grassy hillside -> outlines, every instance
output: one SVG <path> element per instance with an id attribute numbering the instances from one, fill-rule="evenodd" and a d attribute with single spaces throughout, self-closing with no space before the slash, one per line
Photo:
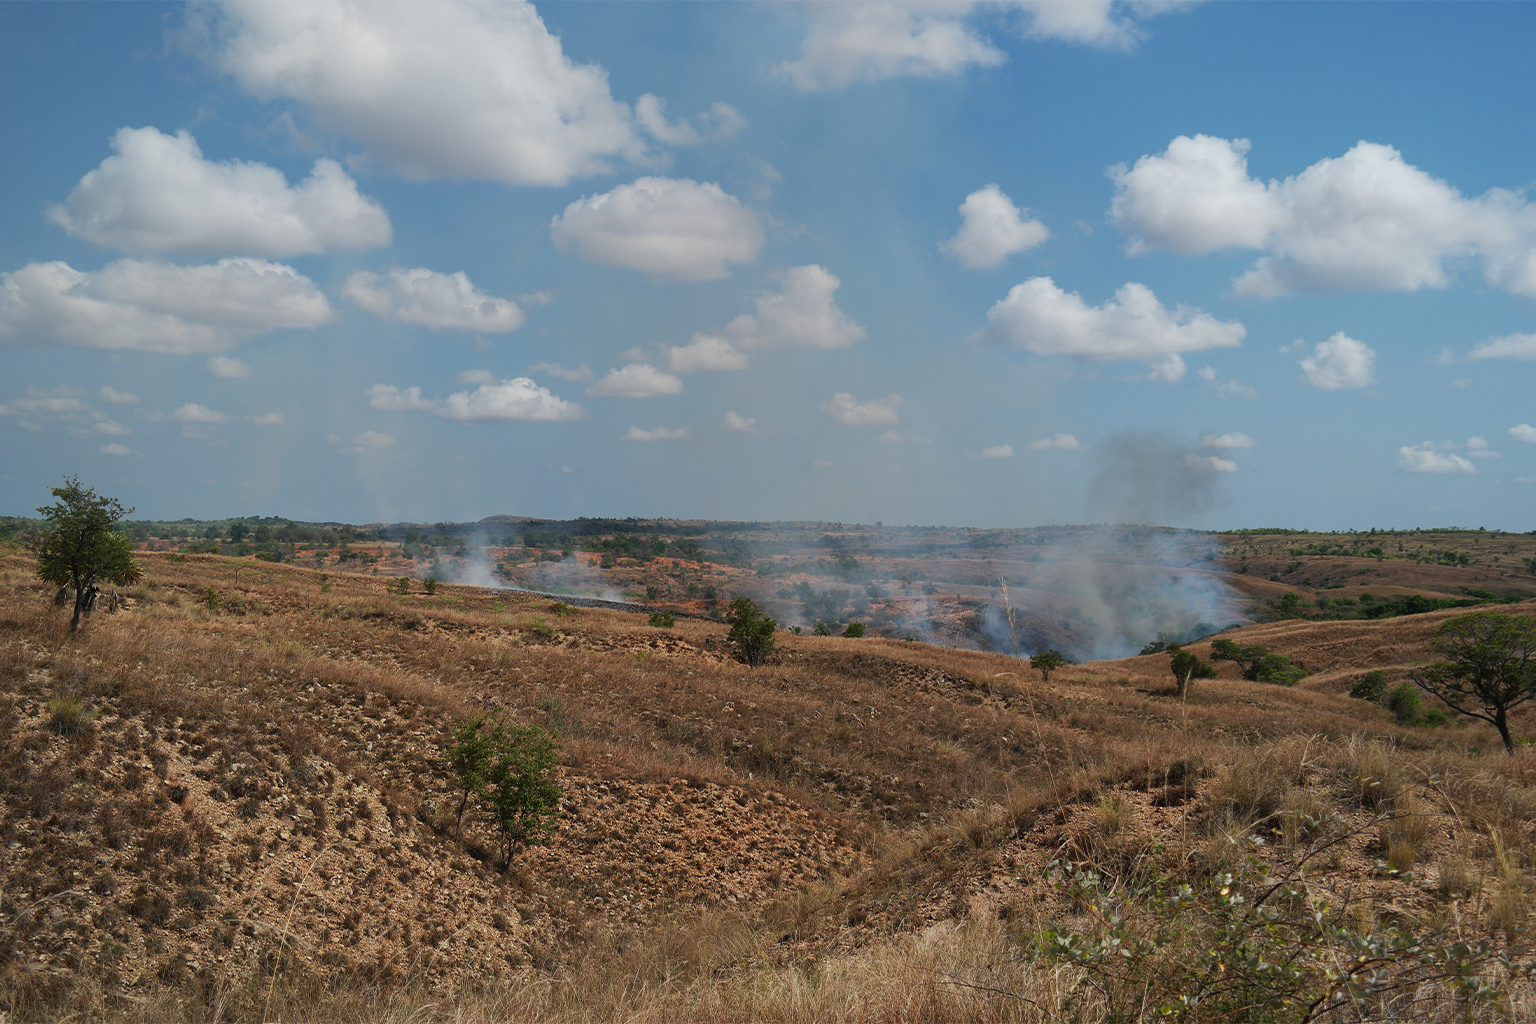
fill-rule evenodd
<path id="1" fill-rule="evenodd" d="M 1268 623 L 1224 635 L 1289 654 L 1312 673 L 1292 688 L 1243 681 L 1230 662 L 1180 700 L 1161 654 L 1064 668 L 1045 681 L 1016 657 L 895 640 L 778 635 L 779 652 L 758 669 L 733 660 L 722 623 L 691 617 L 659 630 L 640 615 L 458 585 L 400 595 L 392 578 L 209 555 L 144 554 L 146 577 L 116 614 L 98 612 L 76 636 L 21 553 L 0 558 L 0 1011 L 11 1019 L 772 1020 L 1099 1020 L 1140 990 L 1145 1019 L 1159 1018 L 1156 987 L 1219 945 L 1231 890 L 1257 892 L 1259 869 L 1291 873 L 1269 957 L 1291 950 L 1316 967 L 1357 937 L 1408 929 L 1428 944 L 1400 947 L 1380 969 L 1401 983 L 1370 996 L 1364 1010 L 1401 1019 L 1503 1019 L 1536 1013 L 1536 993 L 1496 957 L 1529 958 L 1530 869 L 1536 854 L 1536 754 L 1508 757 L 1481 725 L 1401 728 L 1381 709 L 1346 695 L 1358 674 L 1380 667 L 1395 681 L 1428 655 L 1425 639 L 1454 610 L 1378 621 Z M 484 709 L 560 735 L 562 812 L 552 845 L 523 852 L 504 870 L 481 823 L 454 838 L 457 790 L 440 757 L 453 725 Z M 1106 965 L 1030 956 L 1035 935 L 1053 928 L 1100 936 L 1111 904 L 1132 939 L 1167 943 Z M 1465 958 L 1485 997 L 1426 966 L 1424 950 L 1452 939 L 1490 944 Z M 1240 959 L 1186 988 L 1212 995 L 1186 1019 L 1233 1019 L 1217 990 L 1242 971 Z M 1160 920 L 1156 878 L 1191 884 L 1193 908 Z M 1307 946 L 1284 928 L 1313 918 L 1337 930 Z M 59 700 L 79 702 L 90 720 L 69 736 Z M 1095 871 L 1107 902 L 1070 876 Z M 1171 939 L 1168 920 L 1195 923 Z"/>

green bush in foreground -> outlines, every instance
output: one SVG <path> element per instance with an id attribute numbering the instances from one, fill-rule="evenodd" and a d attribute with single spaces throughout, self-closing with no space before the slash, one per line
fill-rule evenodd
<path id="1" fill-rule="evenodd" d="M 1347 895 L 1335 907 L 1316 879 L 1305 879 L 1308 863 L 1358 833 L 1337 828 L 1275 869 L 1260 860 L 1250 838 L 1238 867 L 1194 884 L 1161 876 L 1120 885 L 1058 861 L 1047 868 L 1047 878 L 1076 904 L 1088 922 L 1080 929 L 1048 929 L 1037 934 L 1024 956 L 1030 961 L 1070 965 L 1079 969 L 1072 1000 L 1083 1017 L 1106 1021 L 1261 1022 L 1296 1024 L 1324 1020 L 1394 1020 L 1411 1018 L 1434 989 L 1471 1021 L 1475 1005 L 1505 1003 L 1503 982 L 1531 966 L 1512 962 L 1510 952 L 1496 945 L 1492 934 L 1463 937 L 1460 922 L 1420 927 L 1353 914 Z"/>
<path id="2" fill-rule="evenodd" d="M 738 657 L 748 665 L 758 666 L 763 664 L 775 648 L 775 637 L 776 621 L 766 616 L 750 598 L 738 597 L 732 601 L 723 619 L 732 626 L 726 641 L 733 646 Z"/>
<path id="3" fill-rule="evenodd" d="M 674 627 L 676 620 L 674 614 L 666 611 L 652 611 L 648 617 L 649 625 L 656 628 L 669 629 Z"/>
<path id="4" fill-rule="evenodd" d="M 509 724 L 495 715 L 478 715 L 460 724 L 452 732 L 454 742 L 443 757 L 459 778 L 462 796 L 455 822 L 458 828 L 470 800 L 475 797 L 485 804 L 484 819 L 497 829 L 502 841 L 503 863 L 508 864 L 522 847 L 549 843 L 562 792 L 549 777 L 559 752 L 554 737 L 540 727 Z"/>

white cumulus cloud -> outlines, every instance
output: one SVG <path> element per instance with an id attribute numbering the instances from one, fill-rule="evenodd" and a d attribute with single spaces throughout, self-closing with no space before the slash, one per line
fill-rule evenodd
<path id="1" fill-rule="evenodd" d="M 608 172 L 613 157 L 642 161 L 646 156 L 628 107 L 612 98 L 604 68 L 571 62 L 530 3 L 514 0 L 492 4 L 457 2 L 424 4 L 335 1 L 298 4 L 230 4 L 214 9 L 198 8 L 192 19 L 213 62 L 256 97 L 297 101 L 319 125 L 362 141 L 377 159 L 407 177 L 487 180 L 512 185 L 562 186 L 574 178 Z"/>
<path id="2" fill-rule="evenodd" d="M 1468 357 L 1475 360 L 1499 358 L 1522 360 L 1536 360 L 1536 334 L 1512 334 L 1492 338 L 1474 347 Z"/>
<path id="3" fill-rule="evenodd" d="M 748 122 L 734 107 L 722 102 L 716 102 L 706 111 L 696 116 L 692 122 L 686 121 L 671 122 L 665 116 L 666 101 L 652 94 L 643 94 L 636 103 L 635 116 L 645 130 L 660 142 L 671 145 L 693 146 L 707 140 L 724 139 L 734 136 L 747 127 Z"/>
<path id="4" fill-rule="evenodd" d="M 1102 361 L 1127 360 L 1149 363 L 1156 379 L 1175 380 L 1182 376 L 1184 368 L 1180 353 L 1239 345 L 1247 333 L 1243 325 L 1234 321 L 1220 321 L 1198 309 L 1181 305 L 1171 311 L 1162 305 L 1149 287 L 1132 281 L 1120 287 L 1113 298 L 1098 306 L 1088 306 L 1077 292 L 1066 293 L 1048 277 L 1036 277 L 1015 286 L 987 314 L 993 335 L 1020 349 L 1042 356 L 1065 355 Z"/>
<path id="5" fill-rule="evenodd" d="M 108 385 L 101 388 L 99 393 L 104 400 L 112 404 L 137 404 L 139 400 L 138 396 L 117 390 Z"/>
<path id="6" fill-rule="evenodd" d="M 857 81 L 871 81 L 898 76 L 935 77 L 954 75 L 972 66 L 996 66 L 1006 62 L 1006 55 L 964 22 L 971 4 L 945 4 L 848 2 L 806 5 L 810 21 L 797 60 L 781 63 L 776 70 L 801 91 L 838 89 Z"/>
<path id="7" fill-rule="evenodd" d="M 984 447 L 976 457 L 980 459 L 997 459 L 1010 458 L 1014 457 L 1014 452 L 1012 446 L 1007 444 Z"/>
<path id="8" fill-rule="evenodd" d="M 939 247 L 969 269 L 984 269 L 998 266 L 1011 254 L 1027 250 L 1045 241 L 1051 232 L 1044 224 L 1034 219 L 1024 220 L 1024 214 L 996 184 L 990 184 L 968 196 L 959 208 L 963 224 L 953 239 Z"/>
<path id="9" fill-rule="evenodd" d="M 1027 448 L 1032 451 L 1057 450 L 1079 450 L 1082 446 L 1078 439 L 1072 434 L 1058 433 L 1050 437 L 1035 440 L 1028 443 Z"/>
<path id="10" fill-rule="evenodd" d="M 745 369 L 748 365 L 748 355 L 734 347 L 723 337 L 699 334 L 688 345 L 668 347 L 667 352 L 668 369 L 673 373 L 690 373 L 714 371 L 732 371 Z"/>
<path id="11" fill-rule="evenodd" d="M 136 454 L 134 451 L 125 445 L 118 443 L 111 443 L 100 446 L 99 451 L 102 454 L 112 456 L 127 456 Z"/>
<path id="12" fill-rule="evenodd" d="M 688 345 L 668 348 L 669 367 L 675 372 L 742 369 L 747 365 L 744 353 L 758 349 L 787 348 L 836 349 L 854 344 L 866 338 L 866 330 L 835 304 L 835 294 L 842 282 L 821 265 L 809 264 L 775 274 L 781 283 L 780 291 L 764 293 L 756 299 L 754 314 L 740 314 L 719 331 L 696 333 Z"/>
<path id="13" fill-rule="evenodd" d="M 765 437 L 773 434 L 773 428 L 760 424 L 754 417 L 744 416 L 728 410 L 723 421 L 727 429 L 756 437 Z"/>
<path id="14" fill-rule="evenodd" d="M 1249 177 L 1246 160 L 1249 140 L 1178 136 L 1162 154 L 1142 156 L 1129 170 L 1121 164 L 1108 170 L 1117 190 L 1110 211 L 1134 252 L 1156 249 L 1193 254 L 1228 248 L 1252 249 L 1265 253 L 1234 283 L 1237 293 L 1263 298 L 1300 292 L 1442 288 L 1449 284 L 1448 262 L 1479 260 L 1486 282 L 1518 294 L 1536 295 L 1536 207 L 1517 192 L 1497 188 L 1470 200 L 1451 185 L 1410 164 L 1393 147 L 1361 141 L 1342 156 L 1320 160 L 1293 177 L 1265 182 Z"/>
<path id="15" fill-rule="evenodd" d="M 177 354 L 217 352 L 241 338 L 278 328 L 314 328 L 335 320 L 334 310 L 312 281 L 287 266 L 256 259 L 225 259 L 213 264 L 189 266 L 121 259 L 95 272 L 81 272 L 60 261 L 29 264 L 16 271 L 0 275 L 0 342 L 19 344 L 55 344 L 98 349 L 128 349 Z"/>
<path id="16" fill-rule="evenodd" d="M 447 274 L 423 268 L 404 269 L 395 267 L 383 275 L 360 271 L 348 277 L 342 293 L 345 297 L 376 317 L 426 327 L 434 331 L 451 330 L 487 333 L 504 333 L 517 330 L 525 321 L 524 313 L 513 301 L 480 293 L 463 271 Z"/>
<path id="17" fill-rule="evenodd" d="M 215 355 L 208 358 L 206 365 L 209 372 L 216 377 L 231 379 L 237 379 L 251 376 L 252 370 L 250 366 L 241 359 L 220 355 Z"/>
<path id="18" fill-rule="evenodd" d="M 1257 447 L 1257 442 L 1241 432 L 1233 432 L 1220 435 L 1208 433 L 1201 436 L 1201 445 L 1208 448 L 1225 449 L 1247 449 Z"/>
<path id="19" fill-rule="evenodd" d="M 1327 340 L 1318 344 L 1311 355 L 1299 361 L 1308 384 L 1323 389 L 1331 390 L 1368 387 L 1375 384 L 1374 368 L 1375 352 L 1363 342 L 1351 338 L 1338 331 Z"/>
<path id="20" fill-rule="evenodd" d="M 899 423 L 899 408 L 905 402 L 901 395 L 893 393 L 882 399 L 876 399 L 860 402 L 850 393 L 835 393 L 832 398 L 820 404 L 822 411 L 840 423 L 852 426 L 891 426 Z"/>
<path id="21" fill-rule="evenodd" d="M 592 261 L 647 273 L 658 279 L 701 281 L 729 277 L 729 264 L 754 260 L 765 240 L 758 215 L 714 183 L 649 176 L 610 191 L 574 201 L 549 225 L 554 244 Z"/>
<path id="22" fill-rule="evenodd" d="M 1141 0 L 1003 0 L 990 3 L 952 2 L 850 2 L 803 4 L 809 23 L 796 60 L 781 63 L 775 70 L 801 91 L 839 89 L 858 81 L 874 81 L 899 76 L 933 78 L 956 75 L 971 67 L 992 67 L 1006 62 L 1007 57 L 971 23 L 1000 12 L 1009 17 L 1019 34 L 1029 39 L 1049 39 L 1107 49 L 1131 50 L 1146 33 L 1139 21 L 1156 15 L 1193 6 L 1195 2 Z"/>
<path id="23" fill-rule="evenodd" d="M 400 388 L 381 384 L 370 387 L 367 393 L 373 408 L 385 411 L 421 411 L 459 422 L 478 422 L 512 420 L 531 421 L 558 421 L 579 418 L 586 415 L 579 405 L 559 398 L 527 377 L 518 377 L 479 385 L 474 391 L 456 392 L 441 400 L 424 398 L 419 387 Z"/>
<path id="24" fill-rule="evenodd" d="M 688 438 L 690 431 L 687 427 L 673 429 L 660 427 L 652 429 L 643 429 L 632 425 L 621 440 L 637 442 L 649 442 L 678 440 Z"/>
<path id="25" fill-rule="evenodd" d="M 597 396 L 631 398 L 646 398 L 681 393 L 684 389 L 682 381 L 678 378 L 662 371 L 648 363 L 636 362 L 614 369 L 587 389 L 588 394 Z"/>
<path id="26" fill-rule="evenodd" d="M 113 155 L 83 177 L 63 204 L 48 207 L 47 217 L 70 233 L 93 243 L 129 252 L 284 256 L 380 246 L 392 241 L 390 218 L 377 202 L 360 194 L 355 181 L 332 159 L 317 160 L 309 177 L 291 188 L 281 172 L 267 165 L 239 161 L 215 162 L 205 160 L 194 138 L 184 130 L 171 137 L 152 127 L 124 128 L 112 138 Z"/>
<path id="27" fill-rule="evenodd" d="M 1508 429 L 1508 434 L 1514 439 L 1525 443 L 1536 444 L 1536 428 L 1529 424 L 1522 423 Z"/>
<path id="28" fill-rule="evenodd" d="M 1468 459 L 1446 448 L 1451 447 L 1461 447 L 1448 443 L 1425 442 L 1414 446 L 1404 446 L 1399 449 L 1398 463 L 1400 468 L 1408 472 L 1442 474 L 1453 473 L 1476 474 L 1476 467 Z"/>

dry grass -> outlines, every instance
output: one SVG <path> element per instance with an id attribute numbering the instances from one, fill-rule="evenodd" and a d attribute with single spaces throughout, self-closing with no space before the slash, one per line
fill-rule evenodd
<path id="1" fill-rule="evenodd" d="M 140 1020 L 831 1020 L 836 1021 L 1093 1019 L 1091 1002 L 1067 1007 L 1068 974 L 1021 962 L 1020 943 L 1039 922 L 1077 913 L 1037 880 L 1051 859 L 1071 859 L 1120 879 L 1157 871 L 1211 872 L 1239 834 L 1275 838 L 1277 851 L 1304 851 L 1332 817 L 1366 830 L 1329 866 L 1380 906 L 1428 919 L 1445 893 L 1510 944 L 1524 943 L 1536 831 L 1536 755 L 1483 754 L 1476 731 L 1400 731 L 1337 693 L 1215 679 L 1179 701 L 1156 658 L 1062 669 L 1048 686 L 1012 658 L 891 641 L 787 636 L 771 664 L 749 669 L 724 656 L 724 625 L 688 618 L 661 632 L 637 616 L 455 586 L 399 597 L 388 579 L 307 570 L 194 555 L 182 563 L 152 557 L 125 613 L 97 616 L 73 636 L 20 556 L 0 559 L 0 850 L 0 1012 L 17 1021 L 75 1016 Z M 456 844 L 447 812 L 455 790 L 437 755 L 453 723 L 488 707 L 559 732 L 567 804 L 554 847 L 530 852 L 506 875 L 493 870 L 479 825 Z M 51 725 L 63 701 L 96 718 L 69 736 Z M 1421 884 L 1378 871 L 1375 862 L 1427 876 Z"/>

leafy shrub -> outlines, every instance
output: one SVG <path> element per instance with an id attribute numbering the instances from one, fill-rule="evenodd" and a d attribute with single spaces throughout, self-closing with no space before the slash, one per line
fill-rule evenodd
<path id="1" fill-rule="evenodd" d="M 1213 661 L 1228 660 L 1236 663 L 1240 666 L 1244 680 L 1264 682 L 1279 685 L 1293 685 L 1308 674 L 1307 670 L 1291 661 L 1288 656 L 1270 651 L 1262 646 L 1241 647 L 1230 639 L 1220 638 L 1212 642 L 1212 657 Z"/>
<path id="2" fill-rule="evenodd" d="M 563 792 L 549 778 L 559 751 L 554 738 L 542 728 L 508 723 L 494 715 L 478 715 L 462 723 L 453 730 L 454 745 L 445 752 L 445 759 L 460 780 L 462 796 L 456 821 L 460 821 L 470 799 L 477 798 L 485 804 L 484 818 L 499 831 L 507 866 L 522 846 L 548 844 Z"/>
<path id="3" fill-rule="evenodd" d="M 865 634 L 865 624 L 858 622 L 851 622 L 845 629 L 842 636 L 852 638 L 863 638 Z"/>
<path id="4" fill-rule="evenodd" d="M 222 601 L 216 590 L 210 586 L 204 594 L 202 603 L 210 610 L 217 611 L 221 607 Z"/>
<path id="5" fill-rule="evenodd" d="M 764 663 L 775 648 L 774 632 L 776 628 L 776 621 L 764 615 L 750 598 L 738 597 L 732 601 L 724 619 L 732 626 L 726 641 L 733 646 L 739 659 L 752 666 L 758 666 Z"/>
<path id="6" fill-rule="evenodd" d="M 1352 836 L 1335 832 L 1272 869 L 1247 846 L 1234 870 L 1221 872 L 1195 885 L 1161 876 L 1114 886 L 1096 874 L 1054 861 L 1046 875 L 1086 914 L 1083 929 L 1048 929 L 1037 934 L 1024 955 L 1030 961 L 1078 967 L 1072 996 L 1082 1018 L 1124 1022 L 1149 1020 L 1274 1022 L 1290 1024 L 1337 1019 L 1407 1020 L 1418 1007 L 1414 1000 L 1430 987 L 1443 985 L 1459 996 L 1470 1021 L 1476 1004 L 1497 1002 L 1509 974 L 1523 968 L 1489 938 L 1467 939 L 1451 932 L 1461 924 L 1429 925 L 1417 933 L 1407 925 L 1361 916 L 1348 904 L 1333 907 L 1311 900 L 1302 874 L 1310 861 Z"/>
<path id="7" fill-rule="evenodd" d="M 813 628 L 813 635 L 818 636 L 834 636 L 833 625 L 823 621 L 818 621 Z"/>
<path id="8" fill-rule="evenodd" d="M 1410 726 L 1419 724 L 1423 716 L 1422 702 L 1418 690 L 1412 683 L 1405 681 L 1385 695 L 1383 705 L 1393 716 L 1399 725 Z"/>
<path id="9" fill-rule="evenodd" d="M 395 594 L 405 595 L 410 592 L 410 579 L 407 577 L 400 577 L 396 582 L 394 589 Z"/>
<path id="10" fill-rule="evenodd" d="M 1365 700 L 1374 703 L 1381 703 L 1386 691 L 1387 680 L 1384 672 L 1380 670 L 1373 670 L 1360 677 L 1352 686 L 1349 692 L 1351 698 Z"/>
<path id="11" fill-rule="evenodd" d="M 543 640 L 552 640 L 555 636 L 555 632 L 554 628 L 547 624 L 543 618 L 535 617 L 529 623 L 528 630 L 537 637 Z"/>
<path id="12" fill-rule="evenodd" d="M 664 611 L 652 611 L 648 617 L 649 625 L 656 628 L 669 629 L 674 627 L 676 622 L 675 615 L 670 612 Z"/>
<path id="13" fill-rule="evenodd" d="M 424 582 L 424 587 L 425 591 L 428 595 L 432 595 L 436 593 L 438 582 L 435 577 L 429 575 Z"/>

